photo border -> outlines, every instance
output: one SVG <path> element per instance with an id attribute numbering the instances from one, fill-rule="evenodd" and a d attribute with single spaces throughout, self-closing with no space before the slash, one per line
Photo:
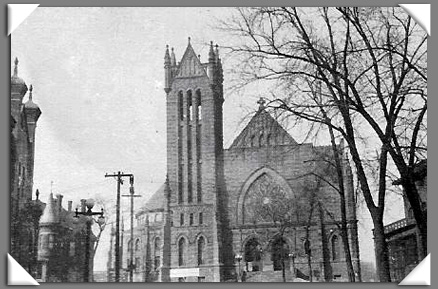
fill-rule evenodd
<path id="1" fill-rule="evenodd" d="M 0 99 L 0 133 L 1 137 L 0 148 L 1 171 L 0 176 L 1 191 L 0 198 L 0 227 L 1 231 L 0 252 L 4 259 L 0 263 L 4 266 L 0 288 L 7 287 L 7 253 L 9 249 L 9 178 L 9 132 L 10 88 L 10 38 L 7 34 L 7 4 L 39 3 L 41 7 L 45 7 L 108 6 L 126 6 L 130 7 L 147 6 L 202 6 L 221 7 L 244 6 L 281 6 L 290 5 L 306 7 L 311 6 L 396 6 L 401 3 L 410 4 L 424 4 L 424 1 L 388 1 L 364 0 L 360 2 L 356 2 L 341 0 L 312 1 L 306 0 L 286 1 L 273 0 L 269 1 L 255 0 L 239 0 L 235 1 L 225 0 L 215 2 L 195 0 L 160 0 L 147 1 L 133 0 L 120 1 L 114 0 L 101 1 L 93 0 L 80 0 L 67 2 L 62 2 L 54 0 L 44 0 L 32 2 L 26 1 L 19 1 L 7 2 L 0 0 L 3 5 L 4 32 L 1 36 L 0 55 L 1 66 L 0 73 L 0 85 L 2 92 Z M 349 286 L 353 283 L 274 283 L 275 288 L 289 288 L 293 286 L 297 288 L 317 288 L 323 287 L 330 289 L 340 286 Z M 193 286 L 205 286 L 192 283 L 183 284 L 161 283 L 127 283 L 130 288 L 170 288 L 189 288 Z M 438 231 L 434 222 L 429 221 L 428 232 L 428 251 L 434 255 L 433 240 L 437 238 Z M 89 283 L 41 283 L 40 286 L 44 287 L 78 288 L 76 287 L 88 288 Z M 371 285 L 380 288 L 394 288 L 398 283 L 354 283 L 354 288 L 366 288 Z M 431 35 L 428 40 L 428 49 L 435 55 L 438 46 L 437 41 L 433 35 L 435 29 L 432 24 Z M 265 288 L 269 283 L 240 283 L 236 286 L 256 288 Z M 226 288 L 233 288 L 237 284 L 231 283 L 209 283 L 207 287 Z M 429 171 L 436 171 L 437 165 L 434 154 L 428 155 Z M 120 284 L 114 283 L 93 283 L 91 287 L 99 287 L 120 288 Z M 434 64 L 438 59 L 432 56 L 429 67 L 429 75 L 438 75 L 435 72 L 438 66 Z M 436 194 L 428 193 L 428 207 L 438 202 Z M 438 213 L 433 210 L 429 210 L 428 220 L 435 220 Z M 428 91 L 437 91 L 437 83 L 430 81 Z M 430 178 L 429 188 L 437 188 L 436 179 Z M 436 135 L 432 129 L 433 140 L 429 139 L 433 148 L 436 144 Z M 432 97 L 432 109 L 436 108 L 436 97 Z M 433 8 L 438 5 L 431 5 L 431 15 L 433 15 Z M 438 117 L 431 114 L 433 124 L 433 119 Z M 433 273 L 430 278 L 433 279 Z"/>

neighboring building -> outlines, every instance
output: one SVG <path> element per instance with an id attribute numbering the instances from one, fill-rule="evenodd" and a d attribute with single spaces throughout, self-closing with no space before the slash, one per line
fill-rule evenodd
<path id="1" fill-rule="evenodd" d="M 36 277 L 42 282 L 83 282 L 88 273 L 89 282 L 93 281 L 93 262 L 95 237 L 92 232 L 89 237 L 89 267 L 86 269 L 87 232 L 86 227 L 87 217 L 83 216 L 75 217 L 75 213 L 72 209 L 72 202 L 68 201 L 68 208 L 66 211 L 62 206 L 62 202 L 63 196 L 58 194 L 54 200 L 52 192 L 51 193 L 39 222 L 40 229 L 39 233 L 38 252 L 38 274 Z M 81 213 L 86 211 L 85 200 L 81 200 Z"/>
<path id="2" fill-rule="evenodd" d="M 384 227 L 384 234 L 389 248 L 390 264 L 391 280 L 394 282 L 400 282 L 422 261 L 425 256 L 423 256 L 420 246 L 420 237 L 409 201 L 407 199 L 404 195 L 404 202 L 405 218 L 397 221 Z M 427 212 L 427 160 L 421 160 L 416 166 L 414 170 L 416 184 L 421 201 L 422 209 Z M 400 181 L 395 181 L 393 185 L 399 185 Z"/>
<path id="3" fill-rule="evenodd" d="M 228 149 L 223 149 L 223 73 L 218 48 L 211 45 L 207 63 L 202 63 L 192 48 L 190 41 L 181 61 L 177 64 L 174 51 L 165 50 L 165 86 L 167 109 L 167 178 L 164 184 L 136 214 L 137 224 L 133 240 L 125 233 L 123 258 L 129 263 L 129 243 L 133 242 L 135 267 L 134 280 L 170 282 L 227 282 L 245 274 L 247 281 L 280 281 L 283 259 L 289 280 L 293 266 L 301 277 L 306 278 L 311 274 L 314 281 L 347 281 L 346 267 L 340 233 L 336 224 L 340 221 L 340 204 L 338 192 L 326 183 L 317 182 L 312 172 L 327 165 L 321 158 L 332 156 L 330 147 L 316 147 L 309 143 L 299 145 L 265 109 L 263 102 L 248 124 Z M 318 190 L 320 201 L 308 223 L 308 211 L 297 211 L 297 221 L 287 229 L 281 239 L 271 220 L 256 221 L 254 210 L 277 192 L 305 203 L 299 205 L 310 207 L 305 201 L 308 192 L 313 189 Z M 355 201 L 352 173 L 347 160 L 342 154 L 343 173 L 345 177 L 347 218 L 352 260 L 356 272 L 360 277 L 360 270 Z M 334 169 L 325 171 L 327 179 L 335 178 Z M 309 273 L 308 254 L 310 250 L 312 271 Z M 242 255 L 242 260 L 237 259 L 237 255 Z M 289 258 L 293 252 L 296 258 Z"/>
<path id="4" fill-rule="evenodd" d="M 23 99 L 28 91 L 25 81 L 18 76 L 18 59 L 15 59 L 15 66 L 11 81 L 10 152 L 10 245 L 10 254 L 17 262 L 31 274 L 35 275 L 37 269 L 36 263 L 38 228 L 38 221 L 43 209 L 43 204 L 38 198 L 38 190 L 36 193 L 36 200 L 32 200 L 34 166 L 36 127 L 37 122 L 41 114 L 41 110 L 33 101 L 33 91 L 32 84 L 29 89 L 28 101 L 23 104 Z"/>

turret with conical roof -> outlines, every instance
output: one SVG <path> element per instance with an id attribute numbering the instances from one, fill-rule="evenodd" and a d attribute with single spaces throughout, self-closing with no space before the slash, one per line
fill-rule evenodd
<path id="1" fill-rule="evenodd" d="M 57 232 L 56 228 L 59 224 L 58 213 L 55 207 L 53 196 L 54 194 L 50 193 L 46 206 L 42 215 L 40 219 L 39 245 L 38 254 L 38 260 L 43 261 L 48 261 L 54 253 Z"/>

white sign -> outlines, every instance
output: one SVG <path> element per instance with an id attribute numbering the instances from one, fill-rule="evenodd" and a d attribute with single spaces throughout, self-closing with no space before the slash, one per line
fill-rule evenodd
<path id="1" fill-rule="evenodd" d="M 183 268 L 179 269 L 171 269 L 170 272 L 170 276 L 171 278 L 180 277 L 196 276 L 200 276 L 199 269 L 200 268 Z"/>

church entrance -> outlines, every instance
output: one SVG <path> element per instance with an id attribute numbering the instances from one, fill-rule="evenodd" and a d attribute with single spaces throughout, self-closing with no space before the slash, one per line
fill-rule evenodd
<path id="1" fill-rule="evenodd" d="M 261 269 L 262 249 L 260 244 L 255 238 L 251 238 L 245 245 L 245 256 L 246 270 L 249 271 L 260 271 Z"/>
<path id="2" fill-rule="evenodd" d="M 282 238 L 276 238 L 273 242 L 271 248 L 271 259 L 273 263 L 273 267 L 274 271 L 282 270 L 284 264 L 285 268 L 289 268 L 289 247 L 285 240 Z"/>

